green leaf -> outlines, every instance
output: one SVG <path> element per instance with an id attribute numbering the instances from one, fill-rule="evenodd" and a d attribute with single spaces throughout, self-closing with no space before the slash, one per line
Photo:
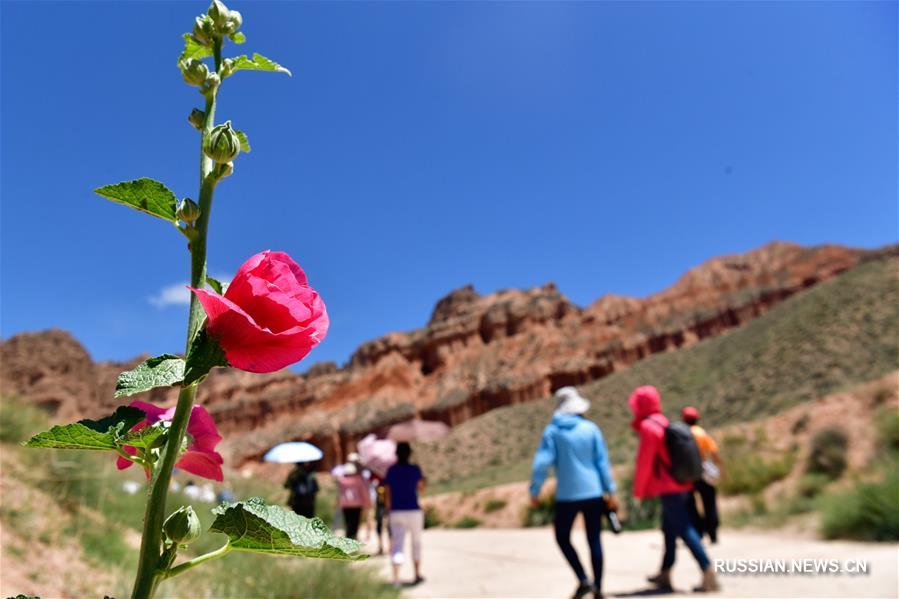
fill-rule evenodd
<path id="1" fill-rule="evenodd" d="M 242 152 L 249 153 L 251 149 L 249 144 L 247 135 L 244 132 L 235 130 L 235 133 L 239 140 L 240 144 L 240 148 Z"/>
<path id="2" fill-rule="evenodd" d="M 183 385 L 187 386 L 203 380 L 212 368 L 219 366 L 225 367 L 230 366 L 221 347 L 216 340 L 209 336 L 204 327 L 195 337 L 188 352 L 184 376 Z"/>
<path id="3" fill-rule="evenodd" d="M 221 282 L 214 278 L 207 276 L 206 279 L 207 284 L 217 293 L 220 295 L 224 295 L 224 291 L 225 287 Z"/>
<path id="4" fill-rule="evenodd" d="M 151 215 L 177 224 L 176 213 L 177 198 L 173 192 L 160 182 L 147 178 L 140 179 L 108 185 L 95 189 L 96 193 L 105 198 L 131 207 Z"/>
<path id="5" fill-rule="evenodd" d="M 361 544 L 353 540 L 337 536 L 318 518 L 309 519 L 277 506 L 267 505 L 261 498 L 256 497 L 245 501 L 222 504 L 212 510 L 217 516 L 210 528 L 210 532 L 219 532 L 227 535 L 232 549 L 261 553 L 345 560 L 362 560 L 369 556 L 360 553 Z"/>
<path id="6" fill-rule="evenodd" d="M 241 32 L 237 32 L 228 36 L 234 44 L 240 45 L 246 42 L 246 36 Z"/>
<path id="7" fill-rule="evenodd" d="M 201 59 L 212 55 L 212 50 L 208 47 L 200 44 L 194 39 L 190 33 L 186 33 L 182 36 L 185 42 L 185 47 L 178 59 L 178 66 L 182 61 L 193 58 Z"/>
<path id="8" fill-rule="evenodd" d="M 118 445 L 126 445 L 148 449 L 161 446 L 161 442 L 168 431 L 171 422 L 159 421 L 150 426 L 147 426 L 135 431 L 130 432 L 126 434 L 118 440 Z"/>
<path id="9" fill-rule="evenodd" d="M 279 64 L 255 52 L 251 59 L 246 55 L 239 56 L 233 59 L 234 62 L 232 72 L 240 70 L 252 70 L 272 72 L 282 72 L 291 75 L 290 71 Z"/>
<path id="10" fill-rule="evenodd" d="M 125 397 L 159 387 L 177 385 L 184 379 L 185 361 L 181 357 L 170 354 L 164 354 L 145 361 L 132 370 L 121 373 L 116 381 L 115 398 Z"/>
<path id="11" fill-rule="evenodd" d="M 86 419 L 71 424 L 54 426 L 47 431 L 37 434 L 22 445 L 29 447 L 35 447 L 65 449 L 103 450 L 116 450 L 119 445 L 124 444 L 120 441 L 131 428 L 146 418 L 146 414 L 138 408 L 129 406 L 121 406 L 111 415 L 97 421 Z"/>

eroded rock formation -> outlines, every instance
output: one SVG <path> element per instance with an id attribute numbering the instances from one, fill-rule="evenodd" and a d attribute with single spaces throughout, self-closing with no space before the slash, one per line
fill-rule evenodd
<path id="1" fill-rule="evenodd" d="M 787 243 L 773 243 L 745 254 L 712 259 L 687 273 L 669 289 L 643 299 L 607 295 L 583 309 L 571 303 L 552 283 L 529 290 L 507 290 L 481 296 L 471 285 L 452 292 L 438 302 L 427 325 L 411 332 L 391 333 L 361 345 L 342 369 L 333 363 L 319 363 L 302 376 L 286 370 L 266 376 L 231 370 L 215 371 L 200 391 L 200 399 L 212 412 L 226 439 L 223 448 L 232 466 L 258 459 L 274 442 L 308 439 L 324 449 L 327 463 L 339 461 L 360 437 L 416 415 L 455 425 L 497 407 L 538 399 L 565 385 L 577 385 L 606 376 L 652 354 L 677 349 L 721 333 L 758 316 L 789 296 L 854 266 L 866 253 L 838 246 L 803 247 Z M 79 415 L 98 416 L 118 402 L 111 397 L 117 372 L 134 364 L 93 363 L 84 349 L 65 332 L 53 331 L 13 336 L 0 347 L 2 392 L 27 396 L 64 419 Z M 174 401 L 172 390 L 156 390 L 152 401 Z"/>

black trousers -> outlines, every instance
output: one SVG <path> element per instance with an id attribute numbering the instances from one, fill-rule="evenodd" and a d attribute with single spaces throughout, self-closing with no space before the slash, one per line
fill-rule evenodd
<path id="1" fill-rule="evenodd" d="M 600 587 L 603 571 L 603 557 L 600 536 L 602 521 L 606 508 L 605 501 L 600 497 L 585 500 L 573 501 L 556 501 L 554 524 L 556 540 L 566 559 L 575 573 L 579 581 L 584 582 L 588 580 L 586 573 L 570 540 L 570 535 L 573 523 L 578 513 L 583 513 L 588 544 L 590 549 L 595 584 Z"/>
<path id="2" fill-rule="evenodd" d="M 342 508 L 346 531 L 346 537 L 353 539 L 357 538 L 361 514 L 361 508 Z"/>
<path id="3" fill-rule="evenodd" d="M 712 542 L 717 542 L 717 531 L 719 524 L 716 497 L 716 488 L 700 479 L 694 483 L 694 488 L 689 505 L 690 517 L 701 536 L 707 534 Z M 702 514 L 699 513 L 697 502 L 697 494 L 702 503 Z"/>

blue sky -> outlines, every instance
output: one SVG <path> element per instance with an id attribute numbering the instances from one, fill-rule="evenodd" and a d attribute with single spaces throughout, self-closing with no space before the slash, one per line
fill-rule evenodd
<path id="1" fill-rule="evenodd" d="M 748 250 L 774 239 L 875 247 L 897 241 L 897 4 L 871 2 L 345 3 L 239 2 L 249 43 L 226 53 L 259 52 L 289 67 L 295 76 L 241 72 L 225 81 L 218 114 L 249 134 L 254 151 L 238 158 L 235 174 L 217 189 L 209 251 L 210 272 L 230 274 L 250 255 L 268 248 L 287 251 L 303 266 L 326 301 L 333 321 L 329 336 L 300 369 L 320 359 L 344 361 L 363 340 L 424 325 L 437 298 L 468 282 L 483 292 L 555 282 L 574 302 L 585 305 L 607 292 L 644 296 L 668 286 L 684 271 L 712 256 Z M 182 350 L 187 308 L 164 301 L 164 290 L 188 281 L 188 258 L 183 240 L 170 226 L 92 195 L 96 186 L 146 176 L 163 181 L 180 196 L 196 197 L 198 138 L 185 119 L 202 97 L 182 82 L 175 64 L 184 33 L 205 2 L 5 2 L 0 3 L 2 67 L 0 94 L 0 330 L 4 338 L 21 331 L 62 326 L 83 342 L 96 360 Z"/>

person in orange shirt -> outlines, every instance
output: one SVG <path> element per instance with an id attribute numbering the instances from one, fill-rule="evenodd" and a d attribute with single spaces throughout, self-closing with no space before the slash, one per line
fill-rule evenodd
<path id="1" fill-rule="evenodd" d="M 682 411 L 682 419 L 690 427 L 698 447 L 703 463 L 703 477 L 694 483 L 694 489 L 689 506 L 690 515 L 700 535 L 707 533 L 712 544 L 717 543 L 717 531 L 719 524 L 716 496 L 716 485 L 723 473 L 723 463 L 719 455 L 717 443 L 698 423 L 700 417 L 697 408 L 687 406 Z M 698 509 L 696 495 L 698 494 L 703 507 L 701 516 Z"/>

